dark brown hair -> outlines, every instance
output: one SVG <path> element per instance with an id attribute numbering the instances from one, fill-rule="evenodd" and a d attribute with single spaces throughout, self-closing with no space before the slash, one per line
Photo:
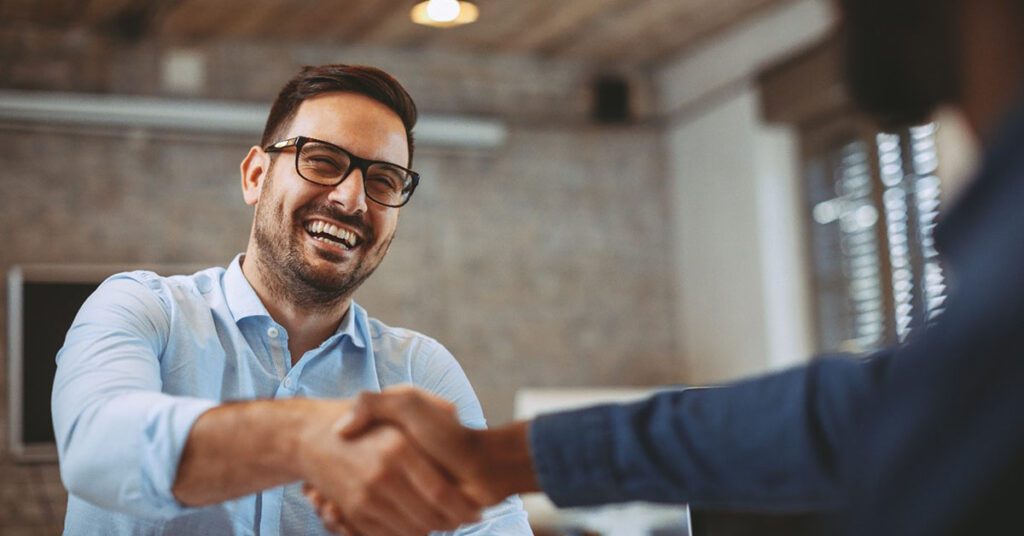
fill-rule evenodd
<path id="1" fill-rule="evenodd" d="M 961 71 L 962 36 L 956 22 L 967 1 L 949 0 L 842 0 L 844 18 L 840 34 L 844 47 L 846 84 L 858 106 L 877 120 L 887 129 L 922 123 L 942 104 L 957 102 L 961 96 L 963 81 Z"/>
<path id="2" fill-rule="evenodd" d="M 403 123 L 406 132 L 409 156 L 408 166 L 411 166 L 414 147 L 413 129 L 417 120 L 417 109 L 411 97 L 399 82 L 390 75 L 379 69 L 367 66 L 354 66 L 339 64 L 305 67 L 283 87 L 272 106 L 262 135 L 261 146 L 265 147 L 275 142 L 293 119 L 301 103 L 305 100 L 321 94 L 335 92 L 346 92 L 358 94 L 371 98 L 383 104 L 395 112 Z"/>

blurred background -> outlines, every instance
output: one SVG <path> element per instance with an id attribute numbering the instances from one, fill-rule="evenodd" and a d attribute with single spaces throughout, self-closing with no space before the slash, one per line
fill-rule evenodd
<path id="1" fill-rule="evenodd" d="M 32 317 L 26 282 L 142 265 L 224 266 L 246 246 L 252 212 L 241 200 L 238 166 L 250 146 L 257 143 L 269 105 L 282 85 L 304 65 L 343 63 L 375 65 L 396 76 L 414 96 L 422 116 L 414 165 L 424 179 L 402 218 L 391 253 L 355 298 L 381 321 L 422 331 L 444 343 L 462 363 L 493 425 L 514 419 L 516 394 L 529 389 L 537 397 L 605 388 L 649 389 L 659 385 L 712 385 L 802 362 L 823 351 L 863 352 L 903 338 L 942 306 L 944 278 L 930 241 L 937 210 L 955 197 L 975 150 L 953 114 L 902 132 L 880 132 L 851 110 L 841 79 L 832 5 L 813 0 L 479 0 L 477 21 L 449 28 L 416 24 L 409 15 L 416 2 L 401 0 L 0 0 L 0 270 L 17 274 L 0 291 L 0 533 L 59 534 L 66 500 L 53 456 L 32 456 L 28 425 L 49 422 L 46 377 L 26 377 L 40 359 L 12 342 L 42 324 L 59 347 L 66 325 L 50 326 L 48 308 Z"/>

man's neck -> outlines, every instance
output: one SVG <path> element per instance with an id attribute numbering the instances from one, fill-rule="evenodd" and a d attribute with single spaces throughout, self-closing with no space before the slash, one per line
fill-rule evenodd
<path id="1" fill-rule="evenodd" d="M 962 10 L 963 47 L 962 64 L 963 81 L 962 108 L 967 119 L 983 144 L 987 144 L 1004 117 L 1017 103 L 1024 86 L 1024 39 L 1020 33 L 1021 17 L 1013 9 L 1007 0 L 970 0 L 970 6 Z"/>
<path id="2" fill-rule="evenodd" d="M 339 324 L 351 307 L 351 298 L 347 297 L 337 303 L 321 309 L 312 310 L 296 304 L 286 296 L 279 296 L 272 290 L 273 286 L 267 283 L 252 252 L 248 252 L 240 260 L 243 274 L 273 319 L 285 329 L 288 335 L 288 344 L 293 364 L 297 362 L 306 352 L 318 346 L 337 331 Z"/>

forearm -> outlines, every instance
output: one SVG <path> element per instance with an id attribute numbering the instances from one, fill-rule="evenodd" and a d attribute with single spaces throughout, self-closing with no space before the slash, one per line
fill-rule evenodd
<path id="1" fill-rule="evenodd" d="M 792 511 L 828 509 L 837 505 L 839 448 L 850 431 L 853 408 L 877 389 L 877 377 L 866 364 L 850 360 L 832 360 L 727 387 L 664 393 L 639 403 L 598 407 L 539 417 L 531 426 L 530 441 L 539 482 L 545 492 L 559 506 L 579 506 L 639 500 Z"/>
<path id="2" fill-rule="evenodd" d="M 493 491 L 495 497 L 505 497 L 515 494 L 540 491 L 529 449 L 528 421 L 519 421 L 497 428 L 475 432 L 478 436 L 478 451 L 485 454 L 481 459 L 481 466 L 478 470 L 480 479 Z"/>
<path id="3" fill-rule="evenodd" d="M 230 403 L 213 408 L 200 416 L 191 430 L 181 457 L 172 491 L 177 500 L 186 505 L 199 506 L 217 503 L 305 478 L 304 438 L 315 431 L 332 426 L 348 407 L 348 402 L 304 399 L 286 399 Z"/>

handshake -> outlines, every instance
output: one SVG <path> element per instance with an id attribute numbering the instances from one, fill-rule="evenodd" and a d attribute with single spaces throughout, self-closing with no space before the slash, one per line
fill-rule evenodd
<path id="1" fill-rule="evenodd" d="M 303 437 L 303 442 L 314 447 L 306 449 L 304 493 L 329 531 L 348 536 L 371 534 L 397 535 L 422 534 L 436 530 L 452 530 L 463 524 L 478 521 L 482 508 L 498 503 L 509 495 L 538 489 L 529 453 L 526 422 L 515 423 L 495 430 L 477 430 L 465 427 L 460 423 L 454 404 L 411 387 L 397 387 L 378 393 L 365 393 L 356 398 L 343 416 Z"/>

